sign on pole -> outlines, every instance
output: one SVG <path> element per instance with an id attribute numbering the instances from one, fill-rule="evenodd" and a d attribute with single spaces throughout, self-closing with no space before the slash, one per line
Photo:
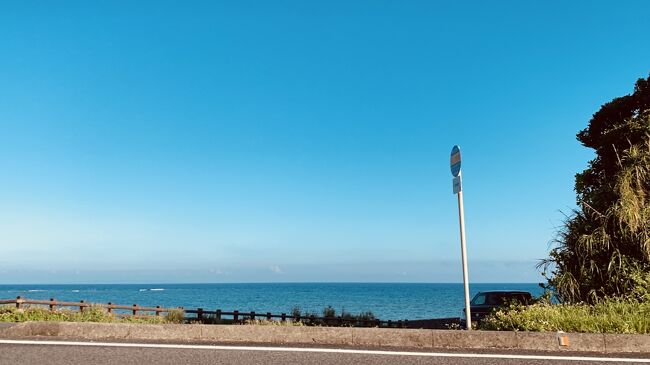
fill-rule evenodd
<path id="1" fill-rule="evenodd" d="M 453 178 L 453 193 L 456 194 L 460 193 L 462 190 L 462 179 L 460 175 Z"/>
<path id="2" fill-rule="evenodd" d="M 456 145 L 452 148 L 450 160 L 450 164 L 451 172 L 454 177 L 458 177 L 460 173 L 461 169 L 461 155 L 459 146 Z"/>
<path id="3" fill-rule="evenodd" d="M 465 236 L 464 217 L 464 211 L 462 189 L 461 158 L 460 148 L 456 145 L 452 149 L 450 159 L 450 166 L 453 177 L 453 191 L 458 197 L 459 217 L 462 265 L 464 286 L 465 306 L 466 324 L 466 329 L 471 330 L 471 313 L 470 308 L 469 285 Z"/>

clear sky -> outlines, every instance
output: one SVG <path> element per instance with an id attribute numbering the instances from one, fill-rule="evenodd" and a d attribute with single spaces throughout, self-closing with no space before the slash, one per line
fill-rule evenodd
<path id="1" fill-rule="evenodd" d="M 462 147 L 470 280 L 477 282 L 539 282 L 536 262 L 545 256 L 555 231 L 575 203 L 573 176 L 584 168 L 593 154 L 574 139 L 602 103 L 631 92 L 635 80 L 650 73 L 650 2 L 644 1 L 280 1 L 156 1 L 5 1 L 0 4 L 0 283 L 352 281 L 413 282 L 458 282 L 462 280 L 456 203 L 449 170 L 449 152 L 455 143 Z"/>

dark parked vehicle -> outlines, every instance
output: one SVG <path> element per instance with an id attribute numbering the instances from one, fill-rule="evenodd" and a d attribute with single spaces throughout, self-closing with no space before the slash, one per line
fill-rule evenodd
<path id="1" fill-rule="evenodd" d="M 525 305 L 532 304 L 532 297 L 531 293 L 524 291 L 487 291 L 477 293 L 471 301 L 470 306 L 472 321 L 480 321 L 494 310 L 500 307 L 506 306 L 512 303 L 519 303 Z M 463 309 L 463 317 L 461 321 L 465 321 L 465 309 Z"/>

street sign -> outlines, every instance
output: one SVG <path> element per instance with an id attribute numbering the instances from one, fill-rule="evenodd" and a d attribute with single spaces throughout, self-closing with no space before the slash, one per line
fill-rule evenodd
<path id="1" fill-rule="evenodd" d="M 453 178 L 453 193 L 456 194 L 457 194 L 462 191 L 462 180 L 461 175 L 460 175 Z"/>
<path id="2" fill-rule="evenodd" d="M 459 146 L 455 145 L 452 149 L 450 159 L 451 174 L 455 177 L 459 176 L 461 169 L 461 155 Z"/>
<path id="3" fill-rule="evenodd" d="M 470 331 L 472 327 L 471 322 L 471 313 L 469 291 L 469 283 L 467 259 L 467 255 L 465 234 L 464 211 L 462 186 L 461 163 L 461 156 L 460 149 L 456 144 L 452 149 L 450 159 L 451 174 L 454 176 L 453 181 L 453 192 L 457 195 L 458 201 L 459 224 L 460 228 L 461 255 L 463 274 L 466 324 L 466 328 Z"/>

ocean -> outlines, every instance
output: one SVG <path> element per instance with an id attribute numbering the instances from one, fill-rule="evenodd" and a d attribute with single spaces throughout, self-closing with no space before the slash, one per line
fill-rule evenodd
<path id="1" fill-rule="evenodd" d="M 234 284 L 221 283 L 216 284 L 106 284 L 26 285 L 0 285 L 0 299 L 10 299 L 19 296 L 24 298 L 46 300 L 51 298 L 68 301 L 84 300 L 91 303 L 109 303 L 127 305 L 174 307 L 182 306 L 187 309 L 223 310 L 227 311 L 238 310 L 244 312 L 255 311 L 259 313 L 271 312 L 275 314 L 290 313 L 295 306 L 304 311 L 320 313 L 324 307 L 331 306 L 339 313 L 343 310 L 354 314 L 371 310 L 381 320 L 422 319 L 449 317 L 459 317 L 464 304 L 463 285 L 455 283 L 256 283 Z M 543 292 L 537 283 L 480 283 L 469 285 L 472 297 L 477 291 L 496 290 L 525 290 L 538 297 Z"/>

